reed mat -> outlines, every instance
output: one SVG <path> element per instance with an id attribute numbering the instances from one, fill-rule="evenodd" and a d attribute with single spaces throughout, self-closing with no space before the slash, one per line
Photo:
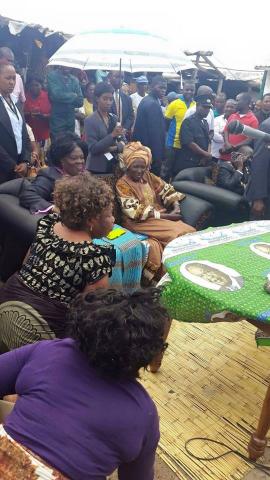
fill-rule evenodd
<path id="1" fill-rule="evenodd" d="M 196 460 L 189 456 L 185 450 L 185 442 L 192 437 L 206 437 L 220 441 L 245 454 L 250 432 L 256 427 L 265 393 L 270 380 L 269 358 L 270 354 L 269 347 L 256 347 L 254 338 L 255 328 L 246 322 L 210 324 L 205 325 L 199 324 L 182 323 L 174 321 L 168 338 L 169 346 L 165 354 L 161 370 L 156 374 L 142 372 L 141 381 L 156 403 L 160 417 L 161 438 L 158 451 L 159 455 L 180 479 L 195 480 L 242 480 L 253 467 L 232 453 L 223 459 L 205 462 Z M 194 454 L 200 456 L 224 453 L 224 448 L 199 442 L 190 446 Z"/>

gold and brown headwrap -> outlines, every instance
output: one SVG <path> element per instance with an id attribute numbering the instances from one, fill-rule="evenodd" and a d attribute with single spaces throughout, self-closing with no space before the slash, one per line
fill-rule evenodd
<path id="1" fill-rule="evenodd" d="M 145 160 L 146 166 L 148 168 L 149 168 L 151 164 L 152 158 L 151 150 L 147 147 L 142 145 L 139 141 L 135 142 L 131 142 L 125 146 L 123 152 L 121 156 L 121 158 L 123 165 L 127 168 L 129 168 L 136 159 L 141 159 Z"/>

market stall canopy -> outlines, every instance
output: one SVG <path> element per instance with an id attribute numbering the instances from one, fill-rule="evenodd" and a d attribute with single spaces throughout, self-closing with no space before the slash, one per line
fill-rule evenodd
<path id="1" fill-rule="evenodd" d="M 12 49 L 20 66 L 23 67 L 28 65 L 28 56 L 33 54 L 35 49 L 40 50 L 45 56 L 50 57 L 71 36 L 60 32 L 55 32 L 38 24 L 26 23 L 26 22 L 14 20 L 0 15 L 0 46 L 6 46 Z"/>
<path id="2" fill-rule="evenodd" d="M 260 82 L 262 81 L 264 68 L 260 67 L 253 69 L 238 69 L 234 68 L 226 67 L 216 58 L 213 51 L 203 51 L 200 50 L 196 51 L 185 51 L 185 53 L 191 60 L 198 69 L 207 73 L 211 76 L 212 75 L 221 78 L 225 80 L 230 80 Z"/>
<path id="3" fill-rule="evenodd" d="M 94 30 L 76 35 L 65 43 L 51 58 L 49 62 L 50 65 L 66 66 L 83 70 L 119 70 L 119 60 L 122 59 L 122 70 L 128 72 L 139 72 L 143 71 L 152 72 L 176 72 L 188 69 L 195 68 L 192 62 L 179 50 L 165 38 L 142 31 L 122 29 L 115 29 L 107 30 Z"/>

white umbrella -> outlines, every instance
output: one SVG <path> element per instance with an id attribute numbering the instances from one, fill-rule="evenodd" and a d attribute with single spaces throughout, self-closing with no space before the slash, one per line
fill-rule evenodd
<path id="1" fill-rule="evenodd" d="M 50 59 L 49 65 L 58 65 L 75 68 L 83 70 L 91 70 L 95 69 L 106 70 L 119 70 L 119 63 L 121 58 L 122 64 L 122 70 L 128 72 L 139 72 L 143 71 L 152 72 L 176 72 L 187 69 L 195 68 L 193 63 L 187 59 L 184 53 L 176 49 L 174 44 L 162 37 L 141 31 L 121 29 L 114 29 L 110 30 L 96 30 L 78 34 L 67 41 Z"/>

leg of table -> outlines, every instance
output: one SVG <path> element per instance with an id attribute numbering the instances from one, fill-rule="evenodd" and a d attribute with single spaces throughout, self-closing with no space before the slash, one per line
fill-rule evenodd
<path id="1" fill-rule="evenodd" d="M 249 457 L 253 460 L 255 460 L 264 454 L 265 449 L 267 441 L 266 440 L 266 436 L 270 426 L 270 385 L 268 387 L 261 412 L 257 428 L 255 432 L 251 436 L 250 441 L 248 447 Z"/>
<path id="2" fill-rule="evenodd" d="M 150 364 L 150 370 L 152 373 L 156 373 L 159 369 L 161 366 L 162 361 L 164 353 L 165 352 L 162 352 L 157 355 L 154 358 Z M 171 319 L 168 319 L 165 325 L 164 333 L 163 337 L 164 341 L 166 340 L 169 334 L 170 329 L 172 321 Z"/>

